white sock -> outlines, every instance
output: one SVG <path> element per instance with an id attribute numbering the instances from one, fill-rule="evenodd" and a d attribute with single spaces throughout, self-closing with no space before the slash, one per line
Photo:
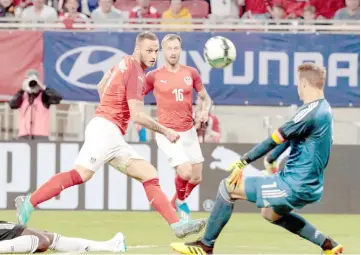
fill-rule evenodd
<path id="1" fill-rule="evenodd" d="M 92 252 L 115 252 L 116 246 L 116 242 L 112 240 L 102 242 L 90 240 L 79 238 L 73 238 L 69 237 L 61 236 L 58 234 L 54 234 L 54 239 L 52 245 L 48 248 L 59 252 L 85 252 L 83 251 Z"/>
<path id="2" fill-rule="evenodd" d="M 16 238 L 9 240 L 0 241 L 0 253 L 33 253 L 37 250 L 39 242 L 39 238 L 36 236 L 28 235 L 24 235 L 26 236 L 20 236 Z"/>

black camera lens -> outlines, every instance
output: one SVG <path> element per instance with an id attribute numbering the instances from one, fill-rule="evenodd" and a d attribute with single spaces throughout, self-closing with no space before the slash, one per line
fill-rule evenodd
<path id="1" fill-rule="evenodd" d="M 30 88 L 37 86 L 38 83 L 36 82 L 38 81 L 32 80 L 29 82 L 29 87 L 32 87 Z"/>

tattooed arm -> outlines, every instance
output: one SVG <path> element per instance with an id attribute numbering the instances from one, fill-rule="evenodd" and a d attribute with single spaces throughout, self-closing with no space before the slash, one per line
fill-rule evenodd
<path id="1" fill-rule="evenodd" d="M 155 120 L 145 113 L 144 108 L 144 102 L 140 100 L 132 99 L 131 98 L 128 102 L 131 118 L 135 123 L 155 132 L 165 135 L 171 142 L 176 142 L 179 138 L 179 137 L 178 133 L 177 133 L 171 129 L 167 128 L 164 126 L 155 121 Z"/>

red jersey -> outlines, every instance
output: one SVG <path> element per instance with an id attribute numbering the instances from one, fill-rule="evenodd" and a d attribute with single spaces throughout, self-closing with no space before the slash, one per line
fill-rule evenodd
<path id="1" fill-rule="evenodd" d="M 64 24 L 67 29 L 72 29 L 74 23 L 80 23 L 84 24 L 90 22 L 86 15 L 78 12 L 76 15 L 76 17 L 70 17 L 69 13 L 61 13 L 59 14 L 59 18 Z"/>
<path id="2" fill-rule="evenodd" d="M 151 6 L 149 7 L 148 12 L 144 13 L 140 12 L 142 11 L 140 6 L 136 6 L 136 7 L 132 9 L 132 10 L 129 14 L 129 18 L 161 18 L 161 16 L 160 14 L 155 7 Z"/>
<path id="3" fill-rule="evenodd" d="M 148 73 L 146 77 L 146 84 L 143 93 L 145 95 L 154 89 L 154 95 L 156 99 L 158 120 L 160 124 L 179 132 L 190 130 L 193 126 L 192 108 L 193 106 L 193 88 L 198 92 L 204 88 L 200 75 L 197 70 L 191 67 L 183 65 L 180 65 L 179 70 L 175 73 L 168 71 L 164 66 Z"/>
<path id="4" fill-rule="evenodd" d="M 133 99 L 144 101 L 144 97 L 142 93 L 143 84 L 145 80 L 145 75 L 144 71 L 146 67 L 141 64 L 132 57 L 130 56 L 126 56 L 121 60 L 119 64 L 114 66 L 111 70 L 111 74 L 104 86 L 103 94 L 101 98 L 100 103 L 96 111 L 96 116 L 102 117 L 116 124 L 120 129 L 123 135 L 126 133 L 130 117 L 130 113 L 128 104 L 128 100 Z"/>
<path id="5" fill-rule="evenodd" d="M 273 0 L 245 0 L 245 4 L 246 12 L 250 10 L 251 14 L 263 14 L 268 13 L 267 7 L 270 7 L 272 3 L 270 2 Z"/>
<path id="6" fill-rule="evenodd" d="M 334 15 L 336 11 L 340 9 L 345 7 L 345 2 L 340 0 L 310 0 L 309 3 L 314 6 L 315 6 L 317 14 L 329 19 L 331 19 Z"/>
<path id="7" fill-rule="evenodd" d="M 285 9 L 286 15 L 293 13 L 298 17 L 302 16 L 303 14 L 303 10 L 306 5 L 308 2 L 308 0 L 277 0 L 274 2 L 281 4 Z"/>

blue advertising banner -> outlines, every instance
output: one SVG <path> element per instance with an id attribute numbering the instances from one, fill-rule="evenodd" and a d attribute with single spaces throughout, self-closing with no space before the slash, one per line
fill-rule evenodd
<path id="1" fill-rule="evenodd" d="M 297 92 L 296 70 L 298 65 L 306 61 L 311 61 L 324 65 L 327 69 L 327 76 L 325 92 L 328 100 L 335 107 L 359 107 L 360 89 L 360 79 L 359 75 L 360 61 L 360 35 L 293 34 L 255 33 L 221 33 L 185 32 L 180 34 L 183 41 L 182 63 L 197 68 L 208 91 L 216 105 L 265 105 L 274 106 L 281 105 L 300 104 Z M 65 100 L 92 101 L 99 101 L 96 85 L 107 70 L 120 61 L 121 57 L 133 52 L 136 33 L 126 32 L 119 33 L 115 32 L 44 32 L 44 64 L 45 82 L 47 86 L 55 88 L 63 95 Z M 224 36 L 232 40 L 237 49 L 237 59 L 233 64 L 224 69 L 212 69 L 205 61 L 203 55 L 204 43 L 211 37 L 216 35 Z M 161 51 L 157 63 L 157 68 L 164 63 Z M 146 103 L 154 103 L 153 95 L 146 97 Z M 159 33 L 160 41 L 166 33 Z"/>

